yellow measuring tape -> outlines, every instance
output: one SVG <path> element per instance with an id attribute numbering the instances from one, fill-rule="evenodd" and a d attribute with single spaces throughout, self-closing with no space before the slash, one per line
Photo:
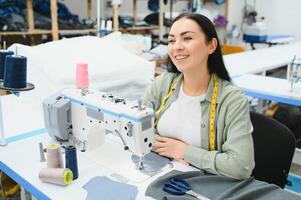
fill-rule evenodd
<path id="1" fill-rule="evenodd" d="M 156 126 L 158 122 L 158 117 L 159 115 L 162 111 L 166 103 L 166 102 L 172 93 L 172 89 L 176 82 L 177 81 L 173 81 L 172 84 L 171 84 L 169 89 L 168 92 L 163 99 L 159 108 L 155 113 L 155 121 L 154 125 Z"/>
<path id="2" fill-rule="evenodd" d="M 213 91 L 211 102 L 210 114 L 209 121 L 209 142 L 210 146 L 209 147 L 210 151 L 212 151 L 216 150 L 215 139 L 215 134 L 214 125 L 216 109 L 216 104 L 218 92 L 218 78 L 216 74 L 214 74 L 213 77 L 214 82 Z"/>
<path id="3" fill-rule="evenodd" d="M 211 100 L 211 104 L 209 120 L 209 142 L 210 146 L 209 147 L 210 151 L 216 150 L 215 139 L 214 123 L 215 117 L 216 108 L 216 104 L 218 92 L 218 76 L 215 74 L 213 74 L 213 82 L 214 80 L 213 92 Z M 177 81 L 173 81 L 169 88 L 168 92 L 163 99 L 159 108 L 155 113 L 155 126 L 157 125 L 158 121 L 158 117 L 159 115 L 162 111 L 166 103 L 166 102 L 172 93 L 172 89 L 176 82 Z"/>

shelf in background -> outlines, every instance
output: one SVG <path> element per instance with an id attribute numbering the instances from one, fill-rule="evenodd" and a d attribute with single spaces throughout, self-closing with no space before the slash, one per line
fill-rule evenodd
<path id="1" fill-rule="evenodd" d="M 11 35 L 9 36 L 16 35 L 31 35 L 48 34 L 52 34 L 52 31 L 50 30 L 34 29 L 36 30 L 26 31 L 19 31 L 13 32 L 15 31 L 9 32 L 0 32 L 0 35 L 4 36 L 7 35 Z M 82 34 L 95 33 L 96 31 L 96 29 L 73 29 L 69 30 L 59 30 L 58 32 L 61 34 Z"/>
<path id="2" fill-rule="evenodd" d="M 133 26 L 135 27 L 120 28 L 118 29 L 121 31 L 128 31 L 143 30 L 152 30 L 157 29 L 160 27 L 158 26 Z"/>
<path id="3" fill-rule="evenodd" d="M 31 35 L 46 34 L 50 34 L 53 32 L 50 30 L 46 30 L 34 29 L 36 30 L 26 31 L 18 31 L 4 32 L 0 32 L 0 35 Z"/>

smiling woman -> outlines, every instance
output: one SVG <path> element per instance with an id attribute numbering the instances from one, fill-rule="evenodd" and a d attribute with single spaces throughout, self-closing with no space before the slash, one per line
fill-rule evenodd
<path id="1" fill-rule="evenodd" d="M 194 72 L 201 71 L 205 72 L 204 74 L 208 74 L 207 63 L 208 57 L 216 48 L 217 42 L 215 37 L 211 41 L 207 42 L 205 34 L 201 31 L 197 23 L 191 20 L 186 18 L 182 18 L 174 23 L 170 30 L 169 39 L 168 52 L 173 63 L 177 66 L 177 70 L 183 73 L 188 74 L 194 74 Z"/>
<path id="2" fill-rule="evenodd" d="M 209 19 L 202 15 L 198 14 L 189 14 L 185 13 L 175 18 L 172 24 L 168 38 L 169 42 L 168 47 L 169 60 L 168 69 L 169 72 L 157 77 L 153 83 L 144 94 L 143 98 L 144 104 L 153 103 L 155 111 L 155 127 L 158 135 L 153 146 L 155 151 L 160 155 L 172 158 L 186 164 L 189 164 L 211 173 L 232 177 L 238 179 L 243 179 L 249 177 L 254 167 L 254 153 L 252 135 L 251 135 L 253 128 L 250 119 L 248 100 L 241 91 L 230 82 L 230 78 L 223 62 L 219 41 L 213 25 Z"/>

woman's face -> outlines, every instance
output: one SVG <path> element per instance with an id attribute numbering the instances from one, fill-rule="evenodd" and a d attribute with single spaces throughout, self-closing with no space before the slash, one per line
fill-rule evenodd
<path id="1" fill-rule="evenodd" d="M 180 72 L 190 71 L 193 70 L 200 69 L 200 67 L 205 66 L 207 67 L 207 62 L 209 54 L 215 51 L 214 45 L 210 44 L 213 42 L 208 43 L 205 35 L 199 26 L 195 21 L 186 18 L 182 18 L 175 22 L 171 27 L 168 39 L 169 43 L 168 44 L 168 53 L 172 61 Z"/>

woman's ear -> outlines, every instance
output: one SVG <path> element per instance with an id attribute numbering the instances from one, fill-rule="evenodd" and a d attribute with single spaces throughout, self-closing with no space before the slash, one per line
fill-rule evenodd
<path id="1" fill-rule="evenodd" d="M 209 46 L 208 51 L 209 49 L 209 54 L 211 54 L 216 50 L 217 46 L 217 39 L 216 38 L 212 38 L 212 39 L 209 43 L 208 48 Z"/>

